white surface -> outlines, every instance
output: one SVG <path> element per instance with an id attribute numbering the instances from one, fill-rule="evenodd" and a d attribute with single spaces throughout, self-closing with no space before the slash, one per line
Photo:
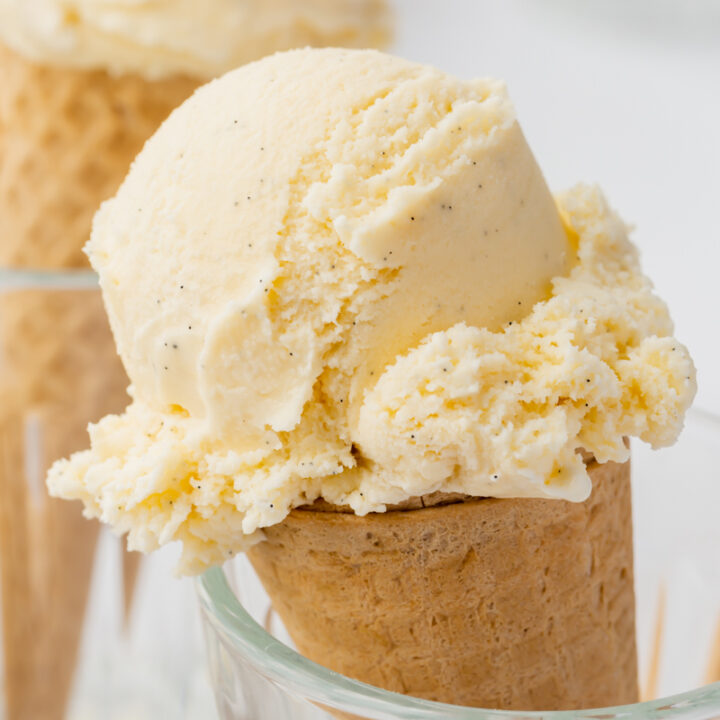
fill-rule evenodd
<path id="1" fill-rule="evenodd" d="M 398 30 L 393 52 L 465 77 L 489 75 L 506 79 L 529 142 L 552 189 L 561 190 L 579 181 L 600 182 L 612 205 L 637 229 L 632 237 L 642 250 L 644 268 L 671 309 L 679 339 L 689 346 L 699 369 L 699 406 L 720 411 L 720 374 L 713 371 L 720 348 L 720 324 L 713 314 L 720 309 L 720 284 L 715 277 L 720 260 L 720 129 L 720 2 L 699 0 L 396 0 Z"/>

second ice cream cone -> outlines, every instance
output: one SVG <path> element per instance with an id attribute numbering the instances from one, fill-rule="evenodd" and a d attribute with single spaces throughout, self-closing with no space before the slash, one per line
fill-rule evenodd
<path id="1" fill-rule="evenodd" d="M 115 352 L 98 292 L 27 291 L 6 293 L 0 301 L 0 335 L 2 376 L 0 430 L 4 439 L 0 486 L 17 498 L 0 527 L 0 563 L 3 569 L 4 651 L 9 720 L 28 717 L 59 718 L 63 716 L 83 624 L 97 529 L 81 517 L 81 508 L 48 499 L 42 481 L 48 465 L 58 457 L 81 448 L 86 443 L 86 424 L 106 413 L 123 409 L 127 380 Z M 198 82 L 182 76 L 153 83 L 137 76 L 114 77 L 103 71 L 90 72 L 37 65 L 0 46 L 0 64 L 3 80 L 0 95 L 0 215 L 3 219 L 0 265 L 5 268 L 55 269 L 87 265 L 82 249 L 89 236 L 92 217 L 99 204 L 116 191 L 138 150 L 171 110 L 190 94 Z M 13 548 L 24 547 L 22 558 Z M 20 622 L 20 614 L 32 622 Z"/>
<path id="2" fill-rule="evenodd" d="M 88 265 L 81 249 L 89 237 L 92 218 L 100 203 L 115 192 L 144 143 L 172 110 L 191 94 L 200 81 L 185 77 L 176 77 L 154 82 L 132 75 L 114 77 L 103 71 L 85 71 L 37 65 L 0 45 L 0 67 L 3 79 L 0 91 L 0 215 L 3 221 L 0 263 L 5 267 L 57 268 Z"/>
<path id="3" fill-rule="evenodd" d="M 251 549 L 249 557 L 301 653 L 345 675 L 397 692 L 460 705 L 509 709 L 572 709 L 629 703 L 637 700 L 637 676 L 634 631 L 633 565 L 629 465 L 590 463 L 595 491 L 586 503 L 527 499 L 479 499 L 357 517 L 351 514 L 303 509 L 294 511 L 282 524 L 266 529 L 267 540 Z"/>

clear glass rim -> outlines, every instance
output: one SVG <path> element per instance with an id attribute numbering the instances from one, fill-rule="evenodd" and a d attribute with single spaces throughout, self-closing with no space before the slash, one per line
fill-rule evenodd
<path id="1" fill-rule="evenodd" d="M 390 692 L 346 677 L 309 660 L 275 638 L 257 623 L 244 608 L 232 590 L 222 567 L 215 567 L 208 570 L 195 581 L 202 610 L 211 626 L 246 658 L 258 673 L 293 692 L 310 700 L 349 712 L 370 711 L 387 717 L 425 719 L 446 718 L 450 720 L 510 720 L 537 719 L 552 720 L 626 718 L 630 719 L 697 718 L 701 711 L 720 714 L 720 681 L 683 693 L 629 705 L 574 711 L 506 711 L 449 705 Z M 698 407 L 689 412 L 690 418 L 720 428 L 720 416 Z"/>
<path id="2" fill-rule="evenodd" d="M 94 271 L 85 269 L 69 269 L 57 270 L 0 268 L 0 292 L 30 290 L 75 290 L 98 289 L 98 276 Z"/>
<path id="3" fill-rule="evenodd" d="M 696 717 L 699 710 L 720 711 L 720 682 L 669 697 L 628 705 L 577 711 L 506 711 L 456 706 L 407 696 L 385 690 L 345 677 L 304 657 L 272 636 L 251 617 L 236 598 L 221 567 L 208 570 L 196 580 L 201 607 L 213 628 L 231 642 L 260 674 L 307 699 L 349 712 L 372 711 L 391 717 L 461 720 L 518 720 L 526 719 L 565 720 L 572 718 L 682 718 Z"/>

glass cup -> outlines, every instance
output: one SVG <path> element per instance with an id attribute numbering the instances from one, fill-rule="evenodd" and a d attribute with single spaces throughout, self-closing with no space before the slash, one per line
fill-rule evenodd
<path id="1" fill-rule="evenodd" d="M 622 707 L 560 712 L 524 712 L 466 708 L 427 701 L 388 692 L 345 677 L 303 658 L 294 649 L 247 559 L 241 556 L 221 568 L 210 569 L 197 581 L 217 706 L 222 720 L 329 720 L 333 718 L 393 719 L 502 720 L 529 718 L 677 718 L 703 720 L 720 717 L 720 525 L 717 510 L 720 505 L 720 473 L 715 462 L 720 441 L 720 418 L 696 409 L 689 414 L 683 435 L 674 447 L 655 452 L 638 442 L 633 445 L 633 483 L 638 641 L 642 702 Z"/>
<path id="2" fill-rule="evenodd" d="M 50 463 L 88 446 L 86 425 L 110 412 L 121 411 L 128 401 L 126 376 L 116 354 L 94 273 L 87 271 L 52 271 L 0 270 L 0 611 L 0 718 L 4 720 L 39 720 L 141 718 L 207 718 L 212 699 L 205 678 L 201 637 L 191 582 L 172 579 L 173 550 L 148 558 L 125 551 L 117 538 L 82 516 L 80 504 L 49 498 L 44 479 Z"/>

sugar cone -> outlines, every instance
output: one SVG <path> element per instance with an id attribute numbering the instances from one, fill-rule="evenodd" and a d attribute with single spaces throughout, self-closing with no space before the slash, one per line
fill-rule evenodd
<path id="1" fill-rule="evenodd" d="M 634 625 L 633 559 L 629 464 L 589 464 L 595 490 L 586 502 L 578 504 L 555 500 L 434 498 L 444 504 L 359 517 L 348 513 L 297 509 L 282 524 L 266 529 L 267 541 L 254 546 L 248 555 L 301 654 L 345 675 L 397 692 L 458 705 L 519 710 L 575 709 L 635 702 L 638 694 Z"/>
<path id="2" fill-rule="evenodd" d="M 58 720 L 64 716 L 80 640 L 98 525 L 83 520 L 79 504 L 50 500 L 44 489 L 44 474 L 52 461 L 87 446 L 86 424 L 125 407 L 127 380 L 117 357 L 98 291 L 0 291 L 0 507 L 0 555 L 3 655 L 7 720 Z M 86 72 L 37 66 L 0 47 L 0 213 L 0 268 L 55 269 L 87 265 L 81 250 L 89 235 L 92 217 L 100 203 L 116 191 L 136 153 L 170 111 L 190 94 L 198 82 L 180 77 L 154 83 L 134 76 L 112 77 L 103 72 Z"/>
<path id="3" fill-rule="evenodd" d="M 83 267 L 88 263 L 81 250 L 88 238 L 92 218 L 100 203 L 114 194 L 126 173 L 132 160 L 170 111 L 188 97 L 199 83 L 194 79 L 179 76 L 154 83 L 133 75 L 114 77 L 102 71 L 89 72 L 35 65 L 0 45 L 0 216 L 2 220 L 2 236 L 0 240 L 0 267 Z"/>

